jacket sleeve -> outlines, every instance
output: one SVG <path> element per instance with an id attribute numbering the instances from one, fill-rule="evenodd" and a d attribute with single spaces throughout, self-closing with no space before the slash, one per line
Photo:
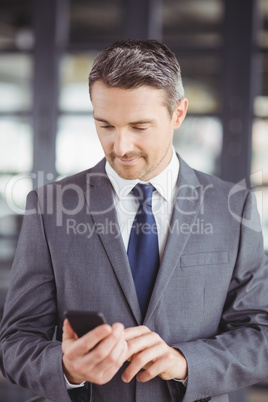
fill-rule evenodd
<path id="1" fill-rule="evenodd" d="M 32 390 L 36 394 L 53 401 L 80 400 L 70 393 L 70 398 L 67 391 L 63 374 L 61 342 L 54 337 L 57 320 L 56 290 L 52 264 L 43 223 L 43 217 L 38 201 L 36 192 L 32 191 L 28 196 L 26 211 L 15 257 L 11 272 L 10 283 L 5 305 L 0 334 L 1 339 L 0 358 L 1 369 L 5 377 L 11 382 Z M 86 401 L 85 395 L 81 400 Z"/>
<path id="2" fill-rule="evenodd" d="M 240 222 L 240 240 L 237 252 L 237 258 L 222 315 L 218 333 L 215 337 L 208 339 L 201 339 L 175 345 L 184 355 L 188 363 L 188 382 L 183 402 L 189 402 L 219 396 L 264 380 L 268 378 L 268 262 L 263 250 L 263 241 L 260 227 L 259 216 L 257 212 L 255 197 L 250 192 L 244 205 L 243 216 Z"/>

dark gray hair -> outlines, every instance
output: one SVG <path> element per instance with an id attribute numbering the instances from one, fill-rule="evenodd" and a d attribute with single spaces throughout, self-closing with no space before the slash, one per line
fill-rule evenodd
<path id="1" fill-rule="evenodd" d="M 149 40 L 145 41 L 139 40 L 124 40 L 113 43 L 98 55 L 94 61 L 92 69 L 89 75 L 89 83 L 90 97 L 93 84 L 97 81 L 101 81 L 109 87 L 116 87 L 126 89 L 131 89 L 143 86 L 150 86 L 159 89 L 163 89 L 166 94 L 164 103 L 167 107 L 170 114 L 174 112 L 177 102 L 183 98 L 184 92 L 181 76 L 181 70 L 177 59 L 173 52 L 164 44 L 155 40 Z"/>

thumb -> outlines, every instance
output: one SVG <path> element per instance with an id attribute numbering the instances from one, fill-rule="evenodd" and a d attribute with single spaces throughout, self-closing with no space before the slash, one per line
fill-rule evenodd
<path id="1" fill-rule="evenodd" d="M 69 319 L 65 319 L 64 321 L 63 328 L 63 334 L 62 338 L 63 342 L 65 341 L 72 340 L 76 340 L 78 338 L 76 334 L 73 330 L 68 320 Z"/>

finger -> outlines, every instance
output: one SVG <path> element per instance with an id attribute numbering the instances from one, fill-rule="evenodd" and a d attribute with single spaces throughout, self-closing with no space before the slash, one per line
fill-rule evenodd
<path id="1" fill-rule="evenodd" d="M 98 344 L 98 346 L 93 349 L 90 354 L 90 358 L 94 361 L 94 365 L 98 364 L 107 358 L 113 349 L 119 341 L 119 340 L 124 338 L 124 327 L 123 325 L 119 323 L 115 323 L 112 327 L 112 331 L 102 342 Z"/>
<path id="2" fill-rule="evenodd" d="M 123 347 L 120 353 L 120 356 L 115 365 L 111 365 L 105 372 L 105 375 L 108 382 L 118 371 L 122 366 L 126 359 L 125 358 L 127 351 L 127 345 L 125 341 L 124 342 Z"/>
<path id="3" fill-rule="evenodd" d="M 85 355 L 104 339 L 110 335 L 112 331 L 112 329 L 108 324 L 104 324 L 97 327 L 80 338 L 78 338 L 76 342 L 73 343 L 67 353 L 68 353 L 67 357 L 71 360 L 75 358 L 81 357 Z"/>
<path id="4" fill-rule="evenodd" d="M 173 348 L 168 348 L 163 355 L 160 355 L 160 350 L 158 358 L 152 360 L 151 364 L 144 367 L 145 371 L 139 373 L 137 376 L 138 381 L 144 382 L 149 381 L 159 375 L 163 380 L 171 380 L 175 378 L 180 379 L 185 379 L 187 376 L 187 364 L 186 359 L 182 355 L 178 353 L 174 353 Z"/>
<path id="5" fill-rule="evenodd" d="M 63 325 L 63 341 L 74 339 L 76 338 L 75 333 L 72 328 L 68 320 L 69 319 L 65 319 Z"/>
<path id="6" fill-rule="evenodd" d="M 100 363 L 100 364 L 96 366 L 96 371 L 98 370 L 103 372 L 103 378 L 105 381 L 109 381 L 115 374 L 120 368 L 126 360 L 127 350 L 127 343 L 124 339 L 124 336 L 122 336 L 118 343 L 115 346 L 105 360 Z"/>
<path id="7" fill-rule="evenodd" d="M 132 356 L 137 354 L 140 352 L 155 345 L 162 343 L 165 345 L 164 341 L 161 339 L 159 335 L 155 333 L 150 331 L 139 337 L 135 338 L 132 339 L 128 341 L 128 358 L 130 358 L 131 357 L 131 362 L 133 358 L 130 356 Z"/>
<path id="8" fill-rule="evenodd" d="M 110 366 L 119 365 L 121 366 L 126 360 L 128 345 L 127 347 L 127 343 L 124 338 L 124 334 L 123 333 L 118 342 L 117 342 L 107 358 L 107 367 L 108 367 L 110 363 Z"/>
<path id="9" fill-rule="evenodd" d="M 134 377 L 136 375 L 141 371 L 139 370 L 146 368 L 150 373 L 150 369 L 153 363 L 158 359 L 165 354 L 166 350 L 164 343 L 159 343 L 147 349 L 145 349 L 141 352 L 132 357 L 130 365 L 127 368 L 123 374 L 122 379 L 126 382 L 130 382 Z"/>
<path id="10" fill-rule="evenodd" d="M 143 335 L 151 332 L 149 328 L 145 326 L 138 326 L 136 327 L 132 327 L 125 329 L 125 337 L 126 341 L 128 341 L 132 339 Z"/>
<path id="11" fill-rule="evenodd" d="M 146 382 L 165 372 L 169 367 L 168 366 L 168 360 L 166 356 L 162 356 L 164 357 L 159 357 L 156 361 L 149 365 L 144 371 L 140 372 L 137 376 L 137 380 L 141 382 Z M 167 379 L 172 379 L 170 378 L 164 378 Z"/>

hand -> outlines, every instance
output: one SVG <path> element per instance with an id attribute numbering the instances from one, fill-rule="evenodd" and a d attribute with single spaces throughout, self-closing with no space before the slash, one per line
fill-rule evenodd
<path id="1" fill-rule="evenodd" d="M 146 382 L 159 375 L 164 380 L 178 379 L 183 381 L 187 376 L 187 363 L 185 357 L 177 350 L 169 346 L 161 339 L 159 335 L 150 331 L 145 325 L 132 328 L 125 329 L 125 338 L 128 344 L 128 359 L 130 360 L 130 364 L 123 374 L 121 379 L 125 382 L 130 382 L 136 374 L 137 376 L 137 380 L 141 382 Z M 141 368 L 145 371 L 140 372 Z"/>
<path id="2" fill-rule="evenodd" d="M 63 369 L 68 381 L 74 384 L 78 384 L 84 381 L 88 381 L 98 384 L 104 384 L 112 379 L 112 378 L 126 360 L 127 356 L 127 344 L 124 335 L 124 326 L 118 322 L 111 327 L 107 324 L 102 325 L 97 327 L 80 338 L 78 338 L 67 319 L 65 319 L 63 329 L 63 340 L 62 344 L 63 358 Z"/>

